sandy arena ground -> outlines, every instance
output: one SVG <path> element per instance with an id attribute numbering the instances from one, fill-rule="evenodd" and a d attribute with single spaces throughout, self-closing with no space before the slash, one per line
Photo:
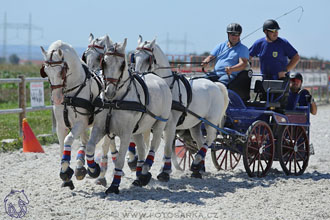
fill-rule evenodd
<path id="1" fill-rule="evenodd" d="M 23 190 L 30 202 L 26 205 L 27 213 L 22 219 L 51 219 L 58 220 L 77 219 L 81 220 L 90 219 L 205 219 L 300 219 L 330 219 L 330 106 L 319 106 L 318 115 L 311 117 L 311 141 L 315 150 L 315 155 L 311 156 L 308 168 L 304 174 L 298 177 L 285 175 L 276 160 L 271 171 L 266 178 L 249 178 L 245 171 L 242 159 L 235 171 L 217 171 L 212 162 L 209 151 L 207 155 L 206 172 L 201 179 L 191 179 L 189 171 L 181 172 L 174 169 L 169 183 L 162 183 L 157 181 L 156 177 L 161 166 L 162 146 L 157 153 L 155 162 L 151 172 L 153 177 L 148 186 L 142 188 L 131 186 L 136 174 L 130 171 L 126 164 L 124 168 L 125 175 L 121 182 L 119 195 L 105 195 L 106 188 L 95 184 L 93 179 L 86 178 L 80 182 L 73 178 L 76 189 L 61 188 L 60 170 L 59 145 L 43 146 L 45 153 L 24 153 L 20 151 L 0 154 L 0 196 L 1 200 L 0 219 L 12 219 L 5 211 L 5 197 L 13 190 Z M 72 159 L 71 167 L 75 169 L 77 145 L 74 145 L 72 153 Z M 113 165 L 109 162 L 109 171 L 106 176 L 109 185 L 111 181 Z"/>

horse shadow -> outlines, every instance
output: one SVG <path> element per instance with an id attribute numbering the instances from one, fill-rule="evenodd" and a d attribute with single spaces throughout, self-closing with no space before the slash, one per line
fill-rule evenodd
<path id="1" fill-rule="evenodd" d="M 234 193 L 239 190 L 244 189 L 252 189 L 256 187 L 268 188 L 280 181 L 292 179 L 301 179 L 305 180 L 310 179 L 317 181 L 324 179 L 330 179 L 330 173 L 321 173 L 316 171 L 298 176 L 288 176 L 276 169 L 271 169 L 267 176 L 262 178 L 254 177 L 255 178 L 248 177 L 245 171 L 241 170 L 234 173 L 230 172 L 219 172 L 215 174 L 206 173 L 202 179 L 191 178 L 189 173 L 185 174 L 178 178 L 172 178 L 168 183 L 160 182 L 153 178 L 150 182 L 148 186 L 142 187 L 131 186 L 127 188 L 122 188 L 119 194 L 106 195 L 105 191 L 89 193 L 82 190 L 76 192 L 87 198 L 97 197 L 109 201 L 132 201 L 136 200 L 142 202 L 153 201 L 162 202 L 166 204 L 170 203 L 175 204 L 179 204 L 186 203 L 196 205 L 205 205 L 204 199 L 209 199 L 226 196 L 230 193 Z"/>

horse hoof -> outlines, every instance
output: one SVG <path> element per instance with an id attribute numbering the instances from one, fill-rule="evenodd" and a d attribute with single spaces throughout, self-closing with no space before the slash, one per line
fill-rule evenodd
<path id="1" fill-rule="evenodd" d="M 148 174 L 142 174 L 138 176 L 139 181 L 140 181 L 142 186 L 146 186 L 150 181 L 152 176 L 150 172 L 146 173 Z"/>
<path id="2" fill-rule="evenodd" d="M 103 177 L 104 178 L 99 178 L 94 182 L 98 185 L 101 185 L 105 187 L 106 187 L 107 183 L 106 179 Z"/>
<path id="3" fill-rule="evenodd" d="M 69 166 L 65 172 L 60 172 L 60 178 L 65 182 L 66 182 L 70 181 L 73 175 L 74 172 Z"/>
<path id="4" fill-rule="evenodd" d="M 136 169 L 138 158 L 136 157 L 134 157 L 134 160 L 130 161 L 127 162 L 129 167 L 131 171 L 136 171 Z"/>
<path id="5" fill-rule="evenodd" d="M 73 184 L 72 180 L 65 182 L 62 183 L 62 187 L 68 187 L 72 190 L 75 188 Z"/>
<path id="6" fill-rule="evenodd" d="M 140 181 L 141 180 L 136 179 L 138 180 L 134 180 L 132 184 L 133 185 L 138 187 L 142 187 L 142 185 Z"/>
<path id="7" fill-rule="evenodd" d="M 200 172 L 193 172 L 191 175 L 191 177 L 196 178 L 202 179 L 202 176 Z"/>
<path id="8" fill-rule="evenodd" d="M 105 192 L 106 194 L 107 195 L 111 193 L 119 194 L 119 188 L 120 187 L 116 186 L 111 185 Z"/>
<path id="9" fill-rule="evenodd" d="M 202 168 L 201 164 L 200 163 L 196 164 L 192 163 L 191 167 L 190 168 L 191 171 L 194 172 L 198 171 L 199 172 Z"/>
<path id="10" fill-rule="evenodd" d="M 82 168 L 76 168 L 75 171 L 75 175 L 77 180 L 83 180 L 85 177 L 87 173 L 87 171 L 85 167 L 80 167 Z"/>
<path id="11" fill-rule="evenodd" d="M 168 182 L 170 179 L 170 175 L 169 174 L 165 172 L 161 172 L 157 177 L 158 180 L 162 182 Z"/>
<path id="12" fill-rule="evenodd" d="M 93 178 L 97 178 L 100 174 L 100 170 L 101 172 L 100 167 L 97 163 L 95 163 L 96 165 L 94 169 L 96 170 L 93 172 L 92 173 L 88 167 L 87 171 L 88 175 Z"/>

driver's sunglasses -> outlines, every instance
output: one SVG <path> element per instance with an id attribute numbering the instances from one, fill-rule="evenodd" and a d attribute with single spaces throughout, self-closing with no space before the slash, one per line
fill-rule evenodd
<path id="1" fill-rule="evenodd" d="M 301 80 L 296 78 L 290 79 L 291 82 L 297 83 L 301 82 Z"/>
<path id="2" fill-rule="evenodd" d="M 232 36 L 240 36 L 240 33 L 236 33 L 232 32 L 234 33 L 228 33 Z"/>
<path id="3" fill-rule="evenodd" d="M 267 29 L 267 31 L 274 33 L 278 32 L 278 29 Z"/>

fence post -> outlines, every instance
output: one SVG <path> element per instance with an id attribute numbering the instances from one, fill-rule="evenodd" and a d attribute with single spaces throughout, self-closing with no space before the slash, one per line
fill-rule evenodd
<path id="1" fill-rule="evenodd" d="M 330 80 L 329 73 L 327 79 L 328 77 L 328 83 L 326 87 L 326 100 L 327 98 L 326 103 L 329 104 L 329 94 L 330 86 L 330 82 L 329 78 Z"/>
<path id="2" fill-rule="evenodd" d="M 26 84 L 25 77 L 26 76 L 22 75 L 18 77 L 22 80 L 21 81 L 19 84 L 19 109 L 20 107 L 23 111 L 20 113 L 19 114 L 19 134 L 21 138 L 23 136 L 22 125 L 23 120 L 26 116 Z"/>

